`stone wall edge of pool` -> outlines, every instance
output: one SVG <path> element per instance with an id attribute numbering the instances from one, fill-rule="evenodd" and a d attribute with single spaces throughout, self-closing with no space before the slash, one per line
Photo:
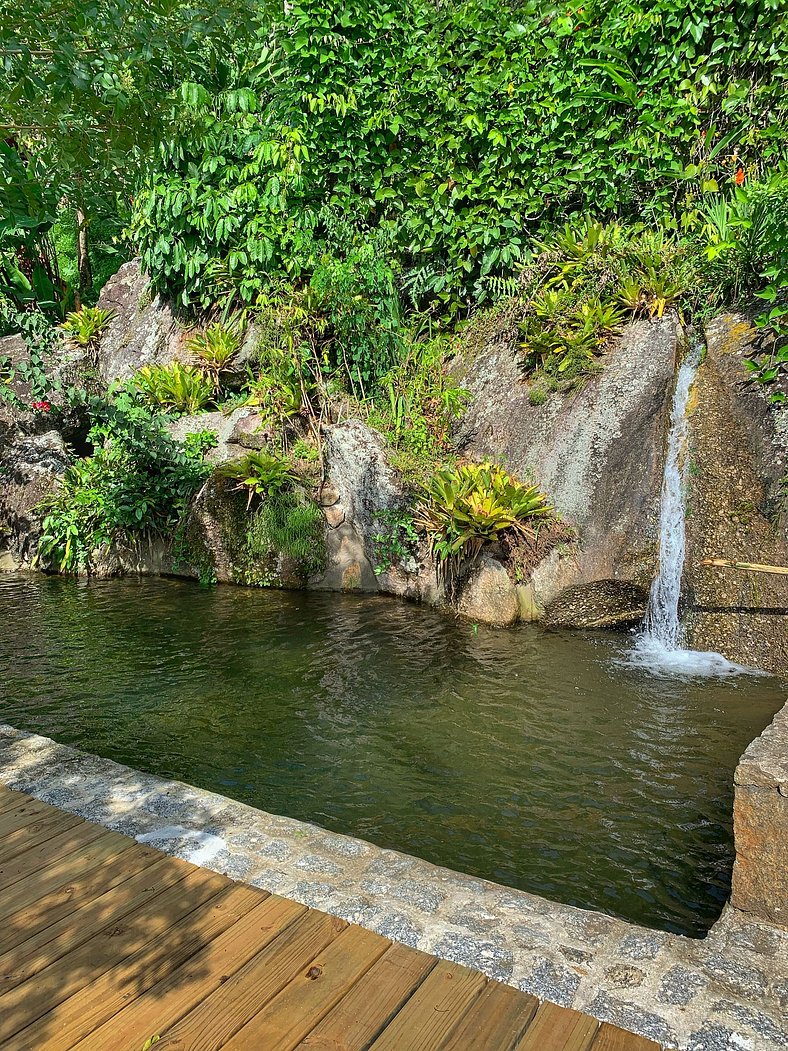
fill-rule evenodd
<path id="1" fill-rule="evenodd" d="M 787 1048 L 788 1036 L 783 1020 L 788 997 L 788 934 L 729 907 L 704 940 L 697 940 L 643 928 L 604 914 L 582 910 L 467 875 L 290 818 L 273 815 L 215 793 L 136 770 L 9 726 L 0 725 L 0 783 L 202 866 L 344 918 L 393 939 L 480 970 L 497 979 L 551 1001 L 576 1008 L 670 1046 L 690 1049 Z"/>
<path id="2" fill-rule="evenodd" d="M 788 927 L 788 704 L 786 704 L 759 737 L 752 741 L 741 757 L 734 776 L 734 842 L 736 854 L 733 871 L 731 901 L 735 907 L 758 919 Z"/>

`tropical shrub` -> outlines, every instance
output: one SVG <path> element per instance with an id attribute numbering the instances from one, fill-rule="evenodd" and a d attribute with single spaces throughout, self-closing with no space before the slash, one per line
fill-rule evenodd
<path id="1" fill-rule="evenodd" d="M 382 377 L 368 416 L 369 423 L 385 433 L 392 445 L 392 461 L 406 477 L 420 479 L 433 468 L 438 460 L 444 459 L 450 454 L 452 425 L 458 419 L 469 399 L 469 393 L 459 386 L 446 372 L 446 358 L 451 346 L 446 339 L 441 337 L 431 340 L 411 341 L 401 362 Z"/>
<path id="2" fill-rule="evenodd" d="M 142 367 L 133 378 L 133 385 L 150 405 L 184 414 L 194 414 L 204 410 L 214 397 L 214 387 L 212 382 L 199 368 L 174 361 L 166 365 L 158 364 Z"/>
<path id="3" fill-rule="evenodd" d="M 67 573 L 90 569 L 95 552 L 117 542 L 130 543 L 153 535 L 170 536 L 187 510 L 190 500 L 211 471 L 204 461 L 204 453 L 216 440 L 210 431 L 189 436 L 183 443 L 172 438 L 159 420 L 125 393 L 112 403 L 96 401 L 91 407 L 93 425 L 88 436 L 96 451 L 92 455 L 75 461 L 66 471 L 60 489 L 42 503 L 43 531 L 38 554 L 41 564 Z"/>
<path id="4" fill-rule="evenodd" d="M 422 486 L 422 497 L 417 510 L 416 521 L 426 531 L 431 551 L 441 561 L 475 556 L 486 542 L 497 539 L 508 530 L 525 535 L 533 533 L 533 522 L 551 515 L 553 510 L 548 504 L 547 497 L 534 486 L 527 486 L 514 479 L 501 468 L 490 464 L 466 464 L 441 468 Z"/>
<path id="5" fill-rule="evenodd" d="M 685 0 L 621 0 L 571 9 L 530 0 L 515 7 L 487 0 L 441 5 L 422 0 L 395 10 L 384 0 L 353 0 L 338 7 L 323 0 L 297 0 L 275 23 L 263 49 L 253 40 L 224 91 L 184 85 L 182 132 L 167 143 L 136 200 L 133 228 L 147 267 L 166 287 L 190 300 L 212 295 L 206 283 L 217 259 L 246 303 L 277 273 L 303 282 L 313 270 L 320 240 L 331 240 L 322 211 L 351 218 L 361 237 L 375 229 L 388 230 L 411 304 L 433 307 L 447 319 L 465 312 L 527 255 L 529 241 L 571 215 L 589 211 L 629 219 L 664 216 L 697 201 L 702 189 L 768 168 L 784 153 L 788 38 L 781 0 L 700 0 L 689 7 Z M 345 253 L 327 245 L 340 262 Z"/>

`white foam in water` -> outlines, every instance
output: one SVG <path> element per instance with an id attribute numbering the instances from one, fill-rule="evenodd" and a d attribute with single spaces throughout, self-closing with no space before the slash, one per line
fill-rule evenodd
<path id="1" fill-rule="evenodd" d="M 687 442 L 688 430 L 687 407 L 690 391 L 700 360 L 700 347 L 689 353 L 679 369 L 672 405 L 670 428 L 661 497 L 659 572 L 652 584 L 643 631 L 638 637 L 626 663 L 659 675 L 710 676 L 726 676 L 753 672 L 753 670 L 731 662 L 718 653 L 683 649 L 681 643 L 683 638 L 679 612 L 681 584 L 685 558 L 685 496 L 687 469 Z"/>

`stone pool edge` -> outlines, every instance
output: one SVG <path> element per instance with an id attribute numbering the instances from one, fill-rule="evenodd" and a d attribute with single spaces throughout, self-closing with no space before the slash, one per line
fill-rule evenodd
<path id="1" fill-rule="evenodd" d="M 220 795 L 146 773 L 59 744 L 47 738 L 0 724 L 0 783 L 204 867 L 336 915 L 401 942 L 469 966 L 541 998 L 575 1008 L 670 1046 L 700 1051 L 788 1048 L 788 1033 L 782 1023 L 788 995 L 788 931 L 758 922 L 729 906 L 705 939 L 697 940 L 643 928 L 606 915 L 579 909 L 431 864 L 423 860 L 289 818 L 273 815 Z"/>

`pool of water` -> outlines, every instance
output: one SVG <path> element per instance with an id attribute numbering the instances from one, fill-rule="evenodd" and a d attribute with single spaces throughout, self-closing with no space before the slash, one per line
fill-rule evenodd
<path id="1" fill-rule="evenodd" d="M 717 917 L 728 894 L 732 853 L 732 776 L 738 757 L 784 702 L 784 685 L 769 677 L 743 676 L 721 680 L 654 677 L 621 663 L 632 640 L 614 635 L 549 632 L 532 626 L 500 631 L 455 621 L 428 609 L 387 599 L 229 588 L 203 590 L 190 583 L 166 580 L 83 582 L 59 578 L 0 576 L 0 720 L 148 771 L 211 789 L 275 813 L 302 819 L 492 880 L 641 923 L 698 935 Z"/>

